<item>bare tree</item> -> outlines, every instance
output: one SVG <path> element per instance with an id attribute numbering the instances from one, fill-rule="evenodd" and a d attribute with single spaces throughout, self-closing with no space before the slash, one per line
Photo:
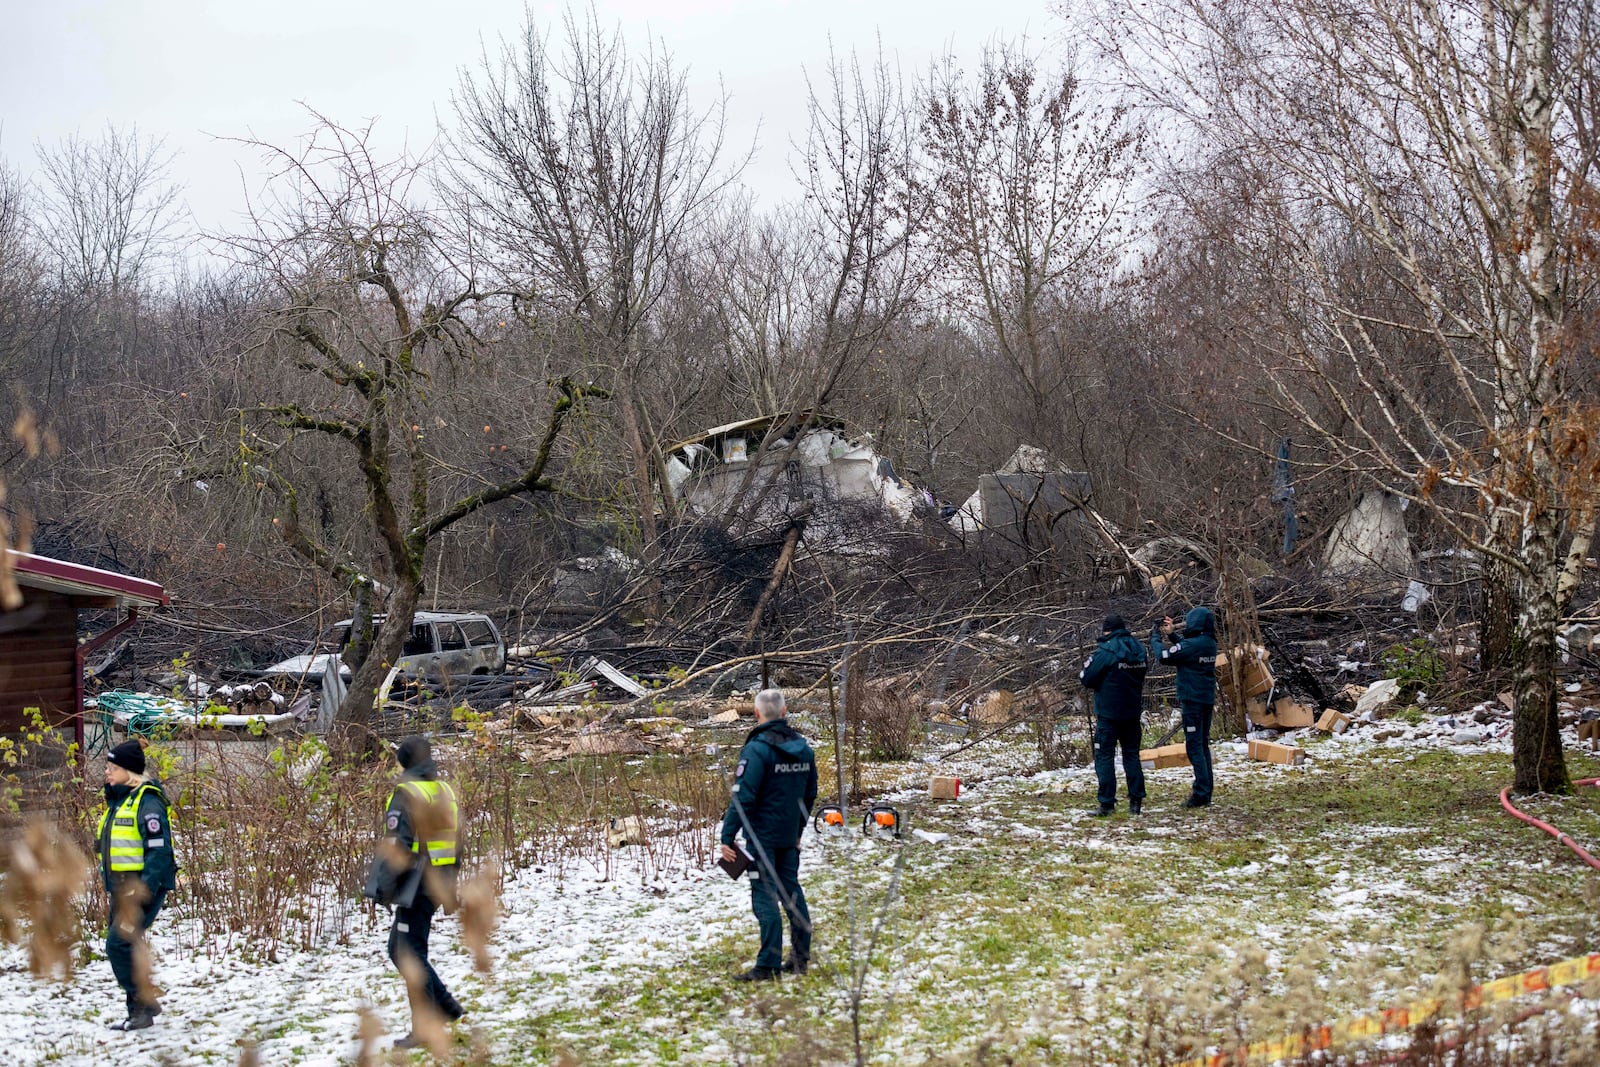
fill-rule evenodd
<path id="1" fill-rule="evenodd" d="M 141 137 L 136 126 L 124 132 L 109 124 L 99 140 L 89 140 L 73 134 L 51 149 L 40 144 L 37 150 L 43 182 L 38 224 L 40 235 L 53 255 L 64 282 L 74 290 L 116 293 L 145 281 L 174 238 L 179 187 L 169 180 L 171 156 L 160 139 Z"/>
<path id="2" fill-rule="evenodd" d="M 925 222 L 926 204 L 915 195 L 917 158 L 913 115 L 897 73 L 880 57 L 866 68 L 853 53 L 847 60 L 831 56 L 822 87 L 808 77 L 808 133 L 799 159 L 805 195 L 802 224 L 820 248 L 822 269 L 815 271 L 809 294 L 813 324 L 809 344 L 818 372 L 808 401 L 816 406 L 827 404 L 843 377 L 875 356 L 920 295 L 926 272 L 914 256 L 913 239 Z"/>
<path id="3" fill-rule="evenodd" d="M 260 312 L 258 340 L 252 358 L 272 365 L 261 400 L 238 411 L 238 435 L 227 463 L 248 491 L 258 490 L 270 504 L 273 526 L 290 549 L 341 581 L 360 605 L 374 592 L 387 592 L 387 615 L 373 634 L 371 653 L 359 663 L 336 722 L 358 730 L 367 726 L 380 684 L 400 655 L 424 586 L 428 553 L 446 528 L 480 509 L 513 496 L 553 491 L 551 467 L 564 423 L 594 391 L 563 377 L 546 424 L 520 471 L 497 480 L 450 463 L 433 442 L 453 432 L 433 396 L 457 364 L 491 351 L 474 322 L 478 307 L 502 294 L 478 287 L 474 256 L 446 242 L 438 218 L 417 205 L 425 179 L 425 160 L 379 161 L 368 150 L 370 129 L 351 130 L 324 119 L 296 151 L 255 143 L 277 168 L 276 198 L 255 212 L 255 230 L 221 242 L 277 295 Z M 304 519 L 296 476 L 303 464 L 326 461 L 315 447 L 333 442 L 358 469 L 365 501 L 356 511 L 367 529 L 341 550 Z"/>
<path id="4" fill-rule="evenodd" d="M 1594 492 L 1596 412 L 1578 403 L 1565 384 L 1577 346 L 1570 315 L 1594 299 L 1594 260 L 1580 253 L 1595 157 L 1579 88 L 1594 64 L 1593 5 L 1539 0 L 1381 0 L 1353 7 L 1308 0 L 1173 0 L 1107 15 L 1102 39 L 1122 58 L 1129 77 L 1214 149 L 1252 162 L 1259 177 L 1237 242 L 1253 249 L 1264 292 L 1252 332 L 1261 369 L 1276 385 L 1283 408 L 1333 449 L 1344 465 L 1426 506 L 1458 539 L 1483 554 L 1490 605 L 1500 596 L 1515 632 L 1515 788 L 1523 793 L 1567 789 L 1556 711 L 1557 609 L 1563 549 Z M 1445 372 L 1424 389 L 1394 343 L 1402 336 Z M 1371 251 L 1380 285 L 1351 285 L 1352 241 Z"/>
<path id="5" fill-rule="evenodd" d="M 754 396 L 781 417 L 765 434 L 766 441 L 787 443 L 788 453 L 748 467 L 742 484 L 729 498 L 725 515 L 740 529 L 755 522 L 780 486 L 778 478 L 757 479 L 785 463 L 802 438 L 792 431 L 810 415 L 827 409 L 844 383 L 882 358 L 921 293 L 926 269 L 916 258 L 913 240 L 925 218 L 924 202 L 915 195 L 916 154 L 913 117 L 898 76 L 881 57 L 866 67 L 853 53 L 848 59 L 833 55 L 821 79 L 809 80 L 807 136 L 797 147 L 796 172 L 806 192 L 799 207 L 768 217 L 750 236 L 732 243 L 721 287 L 721 312 L 732 359 L 746 366 Z"/>
<path id="6" fill-rule="evenodd" d="M 987 330 L 998 354 L 1023 389 L 1032 410 L 1035 434 L 1053 420 L 1052 399 L 1071 387 L 1061 321 L 1070 293 L 1105 291 L 1127 240 L 1125 200 L 1140 162 L 1142 134 L 1124 105 L 1097 106 L 1085 100 L 1085 87 L 1071 68 L 1045 69 L 1019 45 L 987 44 L 976 77 L 970 80 L 950 60 L 935 68 L 924 92 L 922 142 L 929 158 L 930 240 L 941 267 L 942 288 L 968 320 Z"/>
<path id="7" fill-rule="evenodd" d="M 674 264 L 698 256 L 713 213 L 737 168 L 724 168 L 722 104 L 700 112 L 690 103 L 685 74 L 664 51 L 632 56 L 618 30 L 604 31 L 592 10 L 580 17 L 569 10 L 556 48 L 530 15 L 521 33 L 475 74 L 464 74 L 455 102 L 459 118 L 457 176 L 475 204 L 485 234 L 498 256 L 498 269 L 520 293 L 519 304 L 529 315 L 573 324 L 569 337 L 583 365 L 608 372 L 613 388 L 645 559 L 653 561 L 657 540 L 653 479 L 659 462 L 655 426 L 643 382 L 647 363 L 659 357 L 652 347 L 651 320 L 670 284 Z"/>
<path id="8" fill-rule="evenodd" d="M 24 183 L 14 170 L 0 161 L 0 370 L 14 371 L 23 352 L 42 325 L 43 281 L 42 257 L 30 231 L 29 203 Z"/>

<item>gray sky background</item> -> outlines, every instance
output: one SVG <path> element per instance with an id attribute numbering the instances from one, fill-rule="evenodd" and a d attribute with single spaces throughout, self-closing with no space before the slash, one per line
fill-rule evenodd
<path id="1" fill-rule="evenodd" d="M 108 122 L 162 137 L 177 156 L 171 170 L 198 227 L 230 228 L 245 200 L 240 180 L 255 188 L 261 179 L 259 157 L 222 137 L 249 135 L 287 145 L 312 125 L 299 100 L 351 126 L 376 117 L 380 145 L 427 144 L 451 114 L 449 99 L 462 66 L 476 66 L 482 48 L 517 32 L 528 8 L 543 25 L 559 25 L 567 5 L 506 0 L 387 0 L 383 3 L 324 0 L 0 0 L 11 46 L 0 70 L 0 157 L 27 175 L 34 172 L 34 146 L 72 134 L 97 135 Z M 757 138 L 757 155 L 743 179 L 765 205 L 787 199 L 795 192 L 787 161 L 791 140 L 804 136 L 804 71 L 821 72 L 830 49 L 872 56 L 879 46 L 910 77 L 926 69 L 932 57 L 953 53 L 970 69 L 980 44 L 996 35 L 1056 48 L 1060 25 L 1045 0 L 597 0 L 602 26 L 620 23 L 631 50 L 638 52 L 653 35 L 688 69 L 694 100 L 702 108 L 715 99 L 720 81 L 728 93 L 730 146 L 744 146 Z"/>

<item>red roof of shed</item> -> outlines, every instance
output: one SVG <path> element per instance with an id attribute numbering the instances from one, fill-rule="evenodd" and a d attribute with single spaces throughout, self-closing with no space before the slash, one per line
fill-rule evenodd
<path id="1" fill-rule="evenodd" d="M 79 596 L 115 597 L 121 607 L 169 605 L 170 597 L 159 583 L 96 568 L 24 552 L 7 550 L 17 583 L 22 586 Z"/>

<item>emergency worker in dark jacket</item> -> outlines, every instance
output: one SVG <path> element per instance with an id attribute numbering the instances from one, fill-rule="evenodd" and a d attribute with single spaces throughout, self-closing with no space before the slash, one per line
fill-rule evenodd
<path id="1" fill-rule="evenodd" d="M 1110 816 L 1114 810 L 1116 799 L 1115 747 L 1121 746 L 1131 814 L 1140 815 L 1145 794 L 1145 781 L 1140 760 L 1142 689 L 1147 667 L 1145 647 L 1133 637 L 1119 614 L 1105 616 L 1098 646 L 1079 675 L 1083 685 L 1094 692 L 1095 729 L 1094 760 L 1098 786 L 1097 816 Z"/>
<path id="2" fill-rule="evenodd" d="M 742 981 L 773 980 L 783 972 L 805 974 L 811 953 L 812 927 L 805 896 L 798 879 L 800 839 L 816 799 L 818 778 L 814 754 L 804 737 L 791 728 L 786 718 L 786 704 L 781 690 L 767 688 L 754 698 L 758 724 L 748 735 L 735 770 L 732 798 L 721 829 L 722 858 L 735 861 L 734 839 L 743 831 L 743 849 L 754 860 L 750 867 L 752 909 L 759 925 L 761 945 L 754 967 L 735 977 Z M 789 914 L 791 956 L 786 962 L 782 956 L 783 913 Z"/>
<path id="3" fill-rule="evenodd" d="M 402 740 L 395 752 L 402 774 L 385 802 L 384 834 L 364 895 L 395 909 L 388 944 L 388 955 L 403 975 L 414 964 L 420 969 L 415 982 L 408 981 L 413 1013 L 412 1031 L 395 1042 L 395 1048 L 418 1047 L 416 1016 L 419 1001 L 429 1004 L 446 1021 L 458 1020 L 465 1011 L 439 977 L 429 961 L 429 941 L 432 919 L 440 906 L 453 911 L 456 886 L 459 813 L 457 799 L 449 784 L 439 780 L 428 739 L 415 735 Z"/>
<path id="4" fill-rule="evenodd" d="M 1176 693 L 1180 704 L 1187 756 L 1194 772 L 1192 795 L 1183 803 L 1186 808 L 1204 807 L 1211 803 L 1214 784 L 1212 755 L 1209 743 L 1215 700 L 1215 661 L 1217 653 L 1214 616 L 1211 609 L 1201 606 L 1192 609 L 1186 614 L 1181 638 L 1173 639 L 1174 619 L 1166 617 L 1158 631 L 1151 634 L 1151 651 L 1154 662 L 1176 668 Z"/>
<path id="5" fill-rule="evenodd" d="M 145 753 L 139 742 L 131 739 L 114 746 L 107 755 L 104 792 L 107 807 L 95 830 L 102 881 L 111 901 L 105 952 L 117 982 L 125 994 L 126 1018 L 110 1025 L 112 1030 L 129 1031 L 149 1028 L 163 1008 L 155 998 L 149 974 L 140 990 L 134 967 L 134 949 L 161 910 L 167 893 L 176 887 L 176 866 L 166 797 L 158 780 L 146 775 Z"/>

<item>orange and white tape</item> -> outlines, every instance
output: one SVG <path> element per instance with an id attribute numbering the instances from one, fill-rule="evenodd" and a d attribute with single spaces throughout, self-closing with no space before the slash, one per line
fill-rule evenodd
<path id="1" fill-rule="evenodd" d="M 1525 995 L 1577 984 L 1600 976 L 1600 953 L 1593 953 L 1472 987 L 1455 999 L 1430 998 L 1327 1025 L 1310 1027 L 1303 1034 L 1289 1035 L 1182 1062 L 1174 1067 L 1230 1067 L 1250 1063 L 1266 1063 L 1298 1057 L 1307 1052 L 1322 1050 L 1348 1042 L 1390 1034 L 1434 1019 L 1447 1010 L 1470 1010 Z"/>

